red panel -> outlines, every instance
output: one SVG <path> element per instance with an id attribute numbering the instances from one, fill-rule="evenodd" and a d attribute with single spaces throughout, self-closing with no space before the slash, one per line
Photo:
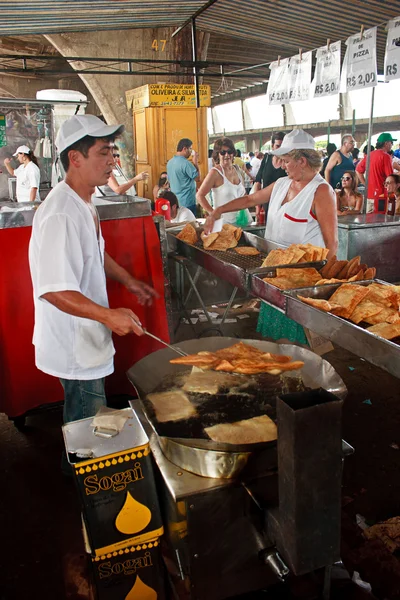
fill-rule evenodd
<path id="1" fill-rule="evenodd" d="M 47 375 L 36 369 L 34 361 L 34 348 L 32 344 L 33 324 L 33 296 L 28 261 L 28 249 L 31 227 L 0 229 L 0 254 L 1 258 L 0 277 L 0 411 L 15 417 L 41 405 L 63 400 L 62 389 L 58 379 Z M 169 342 L 164 297 L 163 272 L 158 235 L 151 217 L 145 217 L 102 222 L 102 227 L 108 253 L 137 278 L 145 281 L 157 289 L 160 297 L 152 307 L 141 307 L 133 296 L 116 282 L 110 282 L 108 289 L 111 307 L 131 307 L 148 330 Z M 132 335 L 122 338 L 116 336 L 114 341 L 117 352 L 115 358 L 115 372 L 106 384 L 108 393 L 132 393 L 132 388 L 125 375 L 126 370 L 139 359 L 160 347 L 155 341 L 148 337 L 139 338 Z"/>

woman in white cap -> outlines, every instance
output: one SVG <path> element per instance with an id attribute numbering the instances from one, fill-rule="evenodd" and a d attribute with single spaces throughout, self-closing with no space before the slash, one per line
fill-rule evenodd
<path id="1" fill-rule="evenodd" d="M 12 168 L 10 158 L 6 158 L 4 161 L 4 165 L 11 176 L 15 176 L 17 180 L 16 192 L 17 202 L 40 201 L 39 193 L 40 179 L 40 172 L 35 155 L 26 144 L 18 147 L 13 156 L 17 158 L 20 163 L 19 167 L 15 169 Z"/>
<path id="2" fill-rule="evenodd" d="M 269 240 L 287 247 L 292 244 L 309 244 L 329 248 L 328 258 L 335 254 L 338 242 L 337 229 L 336 199 L 333 189 L 319 174 L 321 167 L 321 157 L 315 149 L 315 142 L 311 135 L 300 129 L 295 129 L 286 135 L 280 148 L 271 152 L 275 155 L 280 156 L 287 175 L 260 191 L 248 196 L 244 196 L 220 206 L 209 215 L 205 225 L 205 232 L 211 231 L 214 221 L 220 218 L 222 213 L 251 207 L 269 202 L 269 208 L 265 236 Z M 263 335 L 277 339 L 283 338 L 302 343 L 307 343 L 303 329 L 280 312 L 262 302 L 257 331 Z"/>

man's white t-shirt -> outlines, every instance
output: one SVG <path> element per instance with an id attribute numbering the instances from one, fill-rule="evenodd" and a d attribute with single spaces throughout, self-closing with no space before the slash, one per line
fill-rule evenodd
<path id="1" fill-rule="evenodd" d="M 194 215 L 191 210 L 186 207 L 181 206 L 178 210 L 177 214 L 175 218 L 170 220 L 173 223 L 179 223 L 187 221 L 188 222 L 192 222 L 196 220 L 195 216 Z"/>
<path id="2" fill-rule="evenodd" d="M 37 165 L 30 160 L 25 167 L 22 163 L 18 168 L 14 170 L 14 174 L 17 180 L 16 185 L 16 194 L 18 202 L 26 202 L 30 201 L 30 191 L 32 187 L 37 188 L 36 195 L 34 201 L 40 201 L 39 191 L 40 181 L 40 171 Z"/>
<path id="3" fill-rule="evenodd" d="M 35 346 L 36 366 L 45 373 L 65 379 L 87 380 L 102 378 L 113 372 L 113 356 L 115 352 L 110 330 L 102 324 L 94 320 L 72 316 L 63 312 L 41 298 L 47 292 L 70 291 L 77 291 L 103 307 L 108 307 L 108 303 L 104 265 L 104 240 L 100 230 L 98 240 L 94 220 L 89 205 L 83 200 L 63 181 L 57 184 L 37 211 L 33 220 L 32 233 L 29 248 L 29 260 L 34 293 L 35 319 L 33 342 Z"/>
<path id="4" fill-rule="evenodd" d="M 251 168 L 250 172 L 252 177 L 255 178 L 257 175 L 261 164 L 261 160 L 256 157 L 253 157 L 250 162 Z"/>

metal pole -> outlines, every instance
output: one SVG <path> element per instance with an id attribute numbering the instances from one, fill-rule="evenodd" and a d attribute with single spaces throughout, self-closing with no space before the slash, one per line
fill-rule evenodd
<path id="1" fill-rule="evenodd" d="M 352 124 L 352 133 L 353 137 L 354 137 L 356 129 L 355 121 L 355 117 L 356 113 L 355 109 L 353 109 Z"/>
<path id="2" fill-rule="evenodd" d="M 370 114 L 368 127 L 367 150 L 367 157 L 365 177 L 365 184 L 364 199 L 363 214 L 366 214 L 367 210 L 368 186 L 369 175 L 370 161 L 370 151 L 372 134 L 373 120 L 374 101 L 375 91 L 375 87 L 372 87 L 371 100 Z"/>
<path id="3" fill-rule="evenodd" d="M 191 25 L 192 47 L 192 58 L 194 65 L 193 70 L 194 78 L 195 92 L 196 108 L 200 108 L 200 100 L 199 89 L 197 69 L 197 54 L 196 31 L 196 27 L 195 20 L 193 17 L 191 20 Z"/>
<path id="4" fill-rule="evenodd" d="M 330 143 L 330 135 L 331 133 L 330 120 L 328 121 L 327 136 L 327 143 Z"/>

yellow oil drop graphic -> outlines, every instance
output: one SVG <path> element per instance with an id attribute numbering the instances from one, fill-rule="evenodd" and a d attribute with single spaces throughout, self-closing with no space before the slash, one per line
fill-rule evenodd
<path id="1" fill-rule="evenodd" d="M 157 600 L 157 594 L 155 590 L 143 583 L 138 575 L 136 579 L 135 584 L 126 597 L 125 600 Z"/>
<path id="2" fill-rule="evenodd" d="M 140 532 L 147 527 L 151 520 L 151 512 L 149 508 L 135 500 L 128 490 L 126 497 L 125 502 L 115 521 L 116 528 L 123 534 L 132 534 Z"/>

